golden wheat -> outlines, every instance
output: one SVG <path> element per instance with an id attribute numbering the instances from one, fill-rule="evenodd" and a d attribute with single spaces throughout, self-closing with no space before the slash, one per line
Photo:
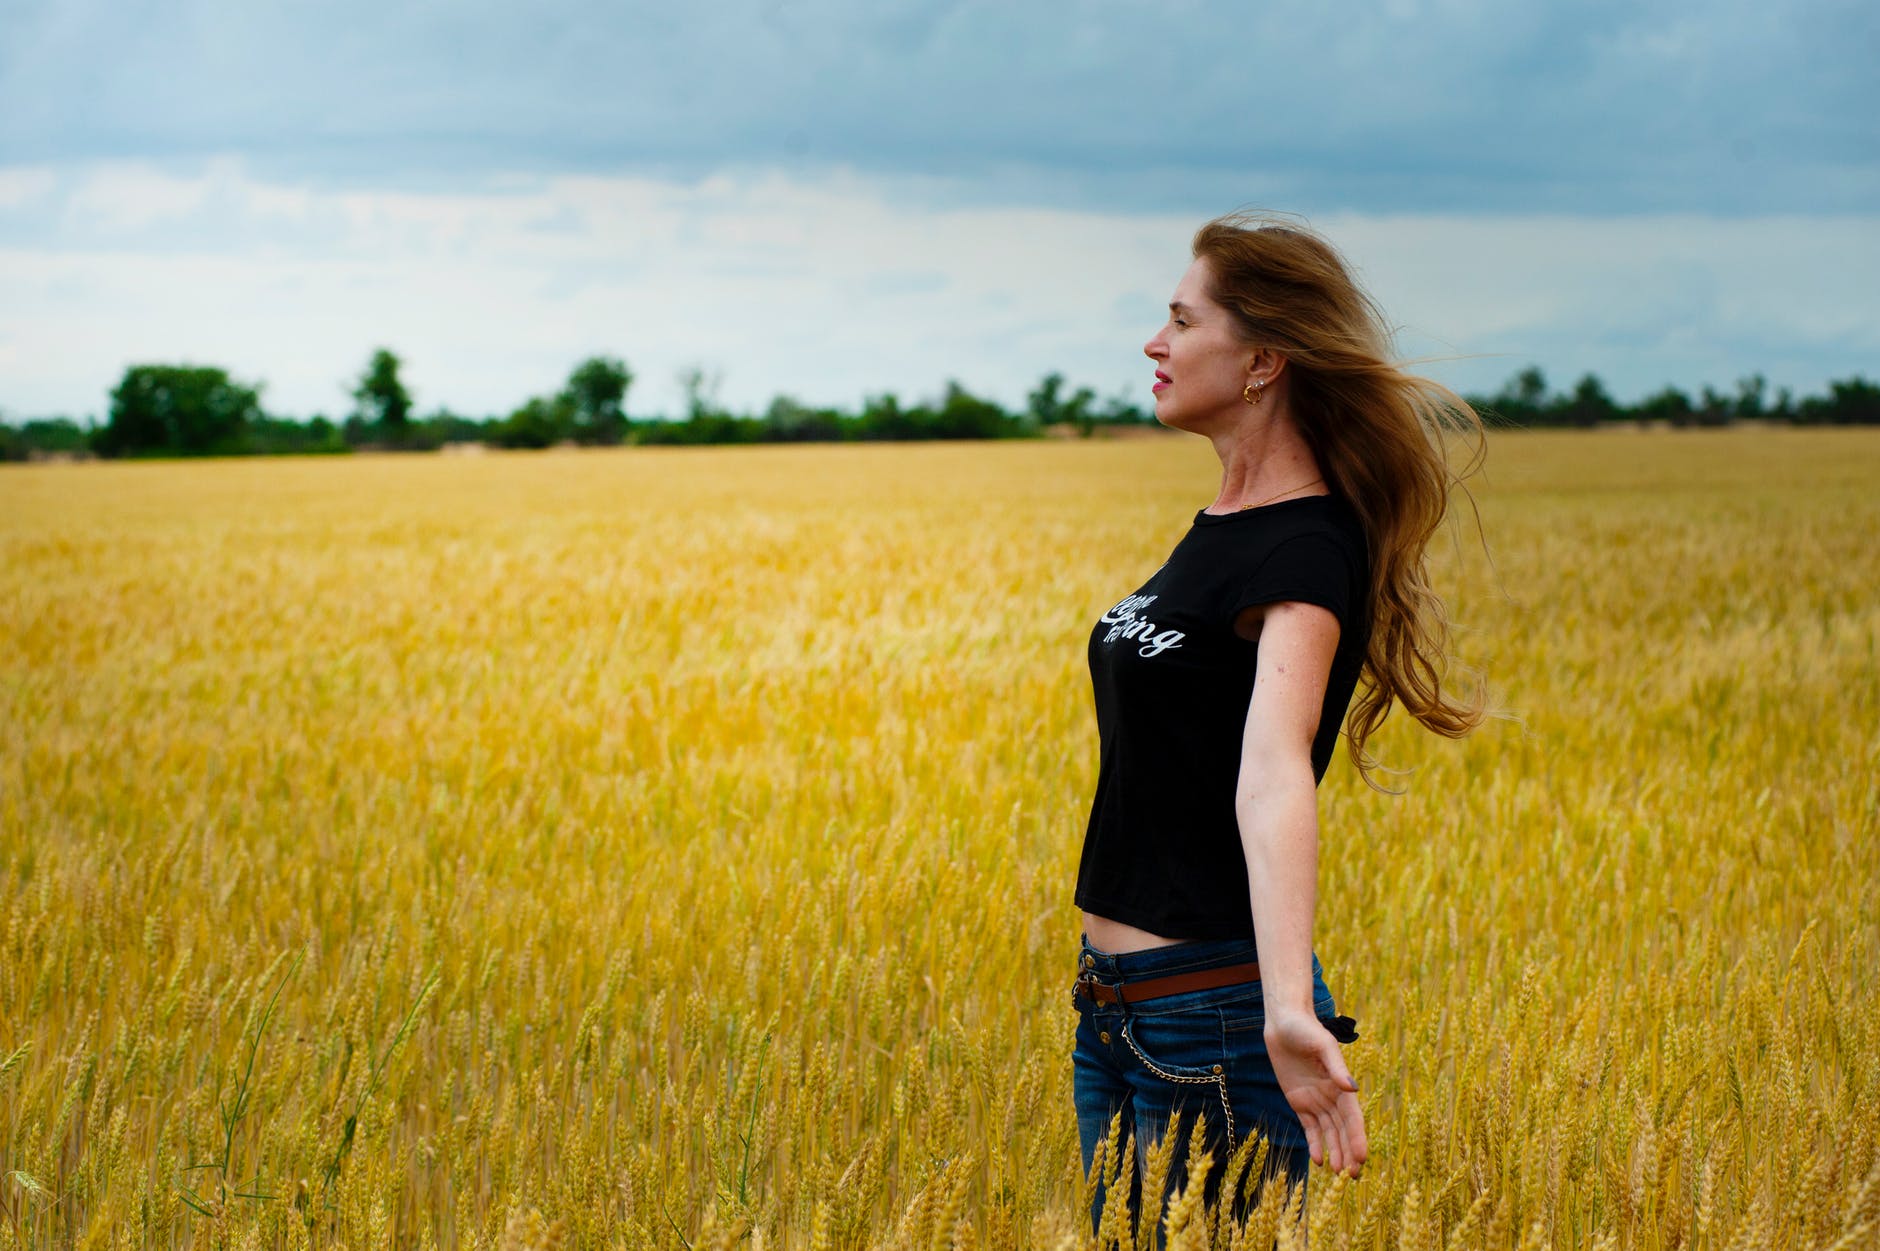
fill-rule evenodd
<path id="1" fill-rule="evenodd" d="M 0 475 L 0 1246 L 806 1247 L 1078 1247 L 1089 1235 L 1069 1094 L 1071 880 L 1095 763 L 1083 645 L 1091 620 L 1156 566 L 1213 487 L 1212 457 L 1197 441 L 805 448 L 18 467 Z M 1320 1248 L 1869 1246 L 1880 1236 L 1880 791 L 1880 438 L 1865 432 L 1746 431 L 1668 436 L 1497 435 L 1477 493 L 1495 566 L 1463 535 L 1436 555 L 1461 623 L 1458 651 L 1487 671 L 1505 718 L 1458 745 L 1394 724 L 1377 744 L 1408 790 L 1375 795 L 1341 758 L 1325 781 L 1320 949 L 1334 990 L 1365 1033 L 1347 1053 L 1365 1087 L 1373 1160 L 1356 1183 L 1315 1176 L 1299 1226 L 1273 1188 L 1243 1225 L 1171 1194 L 1173 1245 Z"/>

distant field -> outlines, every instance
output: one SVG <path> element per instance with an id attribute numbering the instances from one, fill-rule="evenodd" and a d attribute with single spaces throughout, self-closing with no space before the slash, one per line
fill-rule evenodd
<path id="1" fill-rule="evenodd" d="M 1060 1246 L 1083 1236 L 1069 1057 L 1074 867 L 1096 760 L 1083 645 L 1093 619 L 1155 568 L 1214 489 L 1213 457 L 1198 440 L 1141 440 L 0 467 L 0 1246 Z M 1862 1246 L 1880 1236 L 1880 434 L 1777 430 L 1496 437 L 1476 492 L 1494 568 L 1467 527 L 1438 554 L 1465 658 L 1485 668 L 1507 717 L 1458 745 L 1394 724 L 1380 744 L 1407 793 L 1370 793 L 1341 754 L 1325 781 L 1320 956 L 1364 1038 L 1346 1050 L 1366 1092 L 1373 1161 L 1356 1184 L 1315 1176 L 1308 1214 L 1313 1248 Z M 1270 1246 L 1280 1213 L 1266 1207 L 1233 1245 Z"/>

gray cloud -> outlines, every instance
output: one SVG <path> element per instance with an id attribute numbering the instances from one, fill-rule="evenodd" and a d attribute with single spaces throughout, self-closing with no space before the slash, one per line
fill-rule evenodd
<path id="1" fill-rule="evenodd" d="M 851 168 L 875 175 L 943 178 L 954 195 L 1004 201 L 1192 211 L 1252 200 L 1315 211 L 1860 212 L 1880 204 L 1880 92 L 1870 68 L 1880 44 L 1880 10 L 1843 0 L 1801 0 L 1785 5 L 1656 0 L 1527 6 L 1460 0 L 1261 4 L 1095 0 L 1049 4 L 719 0 L 702 6 L 362 2 L 244 7 L 199 0 L 158 8 L 92 0 L 25 0 L 0 15 L 0 163 L 234 155 L 279 177 L 461 185 L 507 171 L 645 173 L 692 179 L 722 167 Z"/>
<path id="2" fill-rule="evenodd" d="M 852 405 L 871 392 L 932 395 L 951 377 L 1014 406 L 1046 370 L 1145 400 L 1150 366 L 1140 352 L 1184 266 L 1196 215 L 901 203 L 875 179 L 722 175 L 690 185 L 649 178 L 570 176 L 512 179 L 502 190 L 423 192 L 320 188 L 259 178 L 234 159 L 183 173 L 151 162 L 0 171 L 0 406 L 12 414 L 95 413 L 127 363 L 205 361 L 268 384 L 267 403 L 288 414 L 344 411 L 347 384 L 376 345 L 404 354 L 421 403 L 488 415 L 553 388 L 579 357 L 600 350 L 624 355 L 636 369 L 635 413 L 677 411 L 676 370 L 693 363 L 725 371 L 725 402 L 752 411 L 781 391 L 808 402 Z M 1674 382 L 1689 389 L 1763 371 L 1772 384 L 1809 392 L 1880 361 L 1880 216 L 1398 214 L 1343 213 L 1316 218 L 1402 329 L 1400 350 L 1461 387 L 1491 391 L 1523 364 L 1540 363 L 1559 384 L 1592 370 L 1626 399 Z"/>

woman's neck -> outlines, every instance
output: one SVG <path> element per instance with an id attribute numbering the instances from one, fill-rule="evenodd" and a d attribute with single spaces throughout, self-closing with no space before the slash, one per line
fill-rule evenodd
<path id="1" fill-rule="evenodd" d="M 1220 487 L 1216 500 L 1206 511 L 1213 513 L 1228 513 L 1311 489 L 1313 493 L 1324 493 L 1322 469 L 1291 417 L 1274 396 L 1265 411 L 1249 413 L 1234 429 L 1210 439 L 1223 467 Z"/>

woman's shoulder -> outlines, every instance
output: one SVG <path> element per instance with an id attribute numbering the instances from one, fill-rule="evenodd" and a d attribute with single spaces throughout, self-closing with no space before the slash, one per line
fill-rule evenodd
<path id="1" fill-rule="evenodd" d="M 1337 496 L 1324 495 L 1291 500 L 1267 513 L 1258 525 L 1243 528 L 1244 540 L 1236 543 L 1223 560 L 1235 566 L 1236 592 L 1233 607 L 1236 614 L 1247 606 L 1293 599 L 1328 607 L 1349 630 L 1361 615 L 1368 595 L 1369 563 L 1362 522 L 1348 503 Z"/>

